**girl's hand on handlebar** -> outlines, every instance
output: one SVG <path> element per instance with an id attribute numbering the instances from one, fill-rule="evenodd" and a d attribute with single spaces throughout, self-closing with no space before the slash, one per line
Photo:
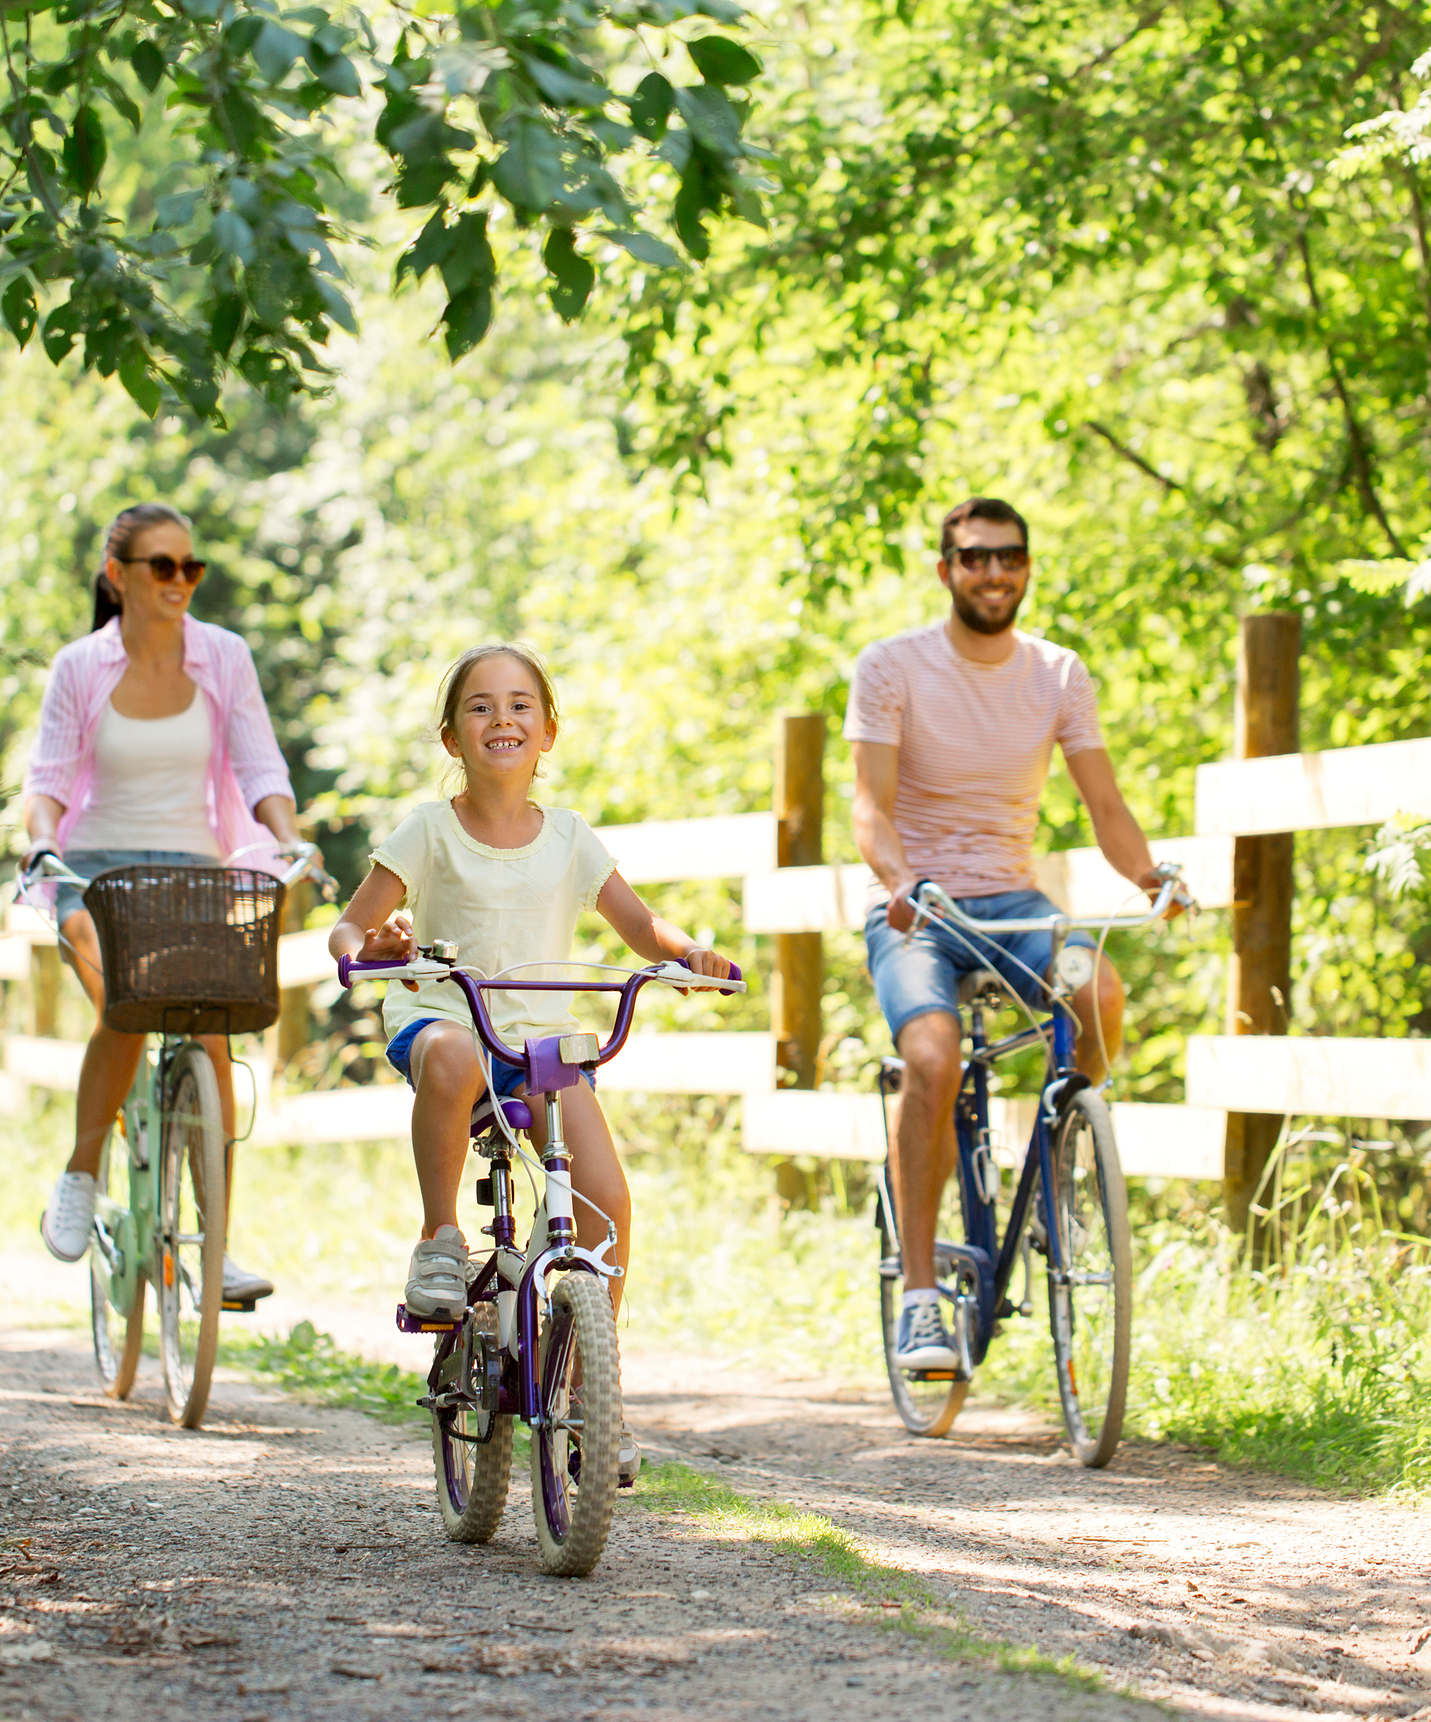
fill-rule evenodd
<path id="1" fill-rule="evenodd" d="M 681 960 L 692 973 L 724 980 L 731 975 L 734 965 L 712 949 L 695 946 L 686 951 Z M 678 989 L 682 996 L 688 996 L 687 989 Z"/>
<path id="2" fill-rule="evenodd" d="M 417 945 L 410 920 L 406 915 L 396 914 L 380 927 L 366 929 L 363 946 L 354 959 L 363 962 L 409 960 L 417 956 Z M 415 992 L 419 990 L 417 982 L 405 978 L 401 983 L 409 990 Z"/>

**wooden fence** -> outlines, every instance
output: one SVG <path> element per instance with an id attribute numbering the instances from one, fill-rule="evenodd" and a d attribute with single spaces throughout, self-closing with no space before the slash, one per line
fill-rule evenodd
<path id="1" fill-rule="evenodd" d="M 798 714 L 798 746 L 784 734 L 776 758 L 803 781 L 777 783 L 778 812 L 605 827 L 598 832 L 634 884 L 739 877 L 746 931 L 776 937 L 777 1002 L 771 1033 L 636 1033 L 602 1074 L 606 1089 L 652 1093 L 710 1093 L 740 1096 L 744 1146 L 757 1154 L 876 1160 L 884 1153 L 878 1097 L 811 1086 L 810 1022 L 818 1026 L 818 966 L 811 978 L 811 948 L 795 942 L 861 926 L 869 873 L 862 865 L 778 864 L 818 850 L 820 784 L 810 714 Z M 1238 1033 L 1189 1040 L 1185 1105 L 1114 1104 L 1125 1169 L 1134 1177 L 1226 1178 L 1237 1119 L 1306 1114 L 1393 1119 L 1431 1119 L 1431 1041 L 1328 1038 Z M 1207 909 L 1233 907 L 1238 841 L 1266 834 L 1380 823 L 1402 814 L 1431 818 L 1431 738 L 1329 752 L 1243 759 L 1203 766 L 1196 772 L 1196 834 L 1154 843 L 1156 857 L 1181 861 L 1194 894 Z M 272 1143 L 384 1139 L 406 1134 L 411 1103 L 407 1088 L 396 1084 L 285 1095 L 272 1083 L 270 1066 L 259 1059 L 255 1141 Z M 1111 914 L 1127 904 L 1131 888 L 1094 849 L 1074 849 L 1040 859 L 1039 878 L 1048 895 L 1077 916 Z M 83 1047 L 42 1035 L 8 1035 L 4 1042 L 0 1110 L 17 1111 L 31 1086 L 74 1088 Z M 10 904 L 0 945 L 0 979 L 30 982 L 54 936 L 28 911 Z M 280 945 L 280 980 L 285 989 L 305 988 L 334 978 L 323 929 L 285 934 Z M 1005 1155 L 1028 1136 L 1032 1101 L 996 1101 L 993 1124 Z M 791 817 L 803 822 L 805 843 L 789 841 Z"/>

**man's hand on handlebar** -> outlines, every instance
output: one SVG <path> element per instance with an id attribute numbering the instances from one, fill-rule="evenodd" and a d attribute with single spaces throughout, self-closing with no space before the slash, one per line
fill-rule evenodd
<path id="1" fill-rule="evenodd" d="M 887 909 L 887 919 L 891 929 L 907 933 L 915 923 L 915 913 L 908 901 L 915 893 L 919 881 L 911 875 L 898 881 L 892 890 Z"/>
<path id="2" fill-rule="evenodd" d="M 405 914 L 396 914 L 380 927 L 366 929 L 363 946 L 354 956 L 354 960 L 362 962 L 413 960 L 417 955 L 417 944 L 410 919 Z M 419 990 L 418 982 L 403 978 L 402 985 L 414 993 Z"/>
<path id="3" fill-rule="evenodd" d="M 1148 871 L 1139 877 L 1137 884 L 1147 892 L 1150 903 L 1156 903 L 1163 888 L 1171 874 L 1162 865 Z M 1168 920 L 1174 919 L 1183 914 L 1187 905 L 1187 899 L 1184 892 L 1180 890 L 1169 902 L 1164 918 Z"/>

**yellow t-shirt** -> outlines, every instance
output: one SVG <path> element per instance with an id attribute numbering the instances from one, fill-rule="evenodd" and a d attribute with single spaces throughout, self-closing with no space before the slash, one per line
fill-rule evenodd
<path id="1" fill-rule="evenodd" d="M 496 849 L 466 834 L 448 800 L 423 803 L 368 857 L 401 879 L 418 943 L 447 939 L 458 943 L 458 965 L 471 965 L 490 975 L 520 963 L 559 963 L 569 960 L 578 913 L 591 908 L 617 865 L 581 816 L 568 809 L 541 808 L 542 829 L 531 844 L 515 849 Z M 520 1051 L 525 1039 L 569 1032 L 576 1028 L 570 992 L 488 991 L 483 995 L 497 1035 L 509 1046 Z M 464 996 L 453 982 L 423 979 L 416 994 L 396 983 L 389 986 L 382 1011 L 389 1040 L 415 1018 L 446 1018 L 470 1027 L 472 1019 Z M 544 980 L 563 978 L 549 971 L 530 970 L 526 978 Z"/>

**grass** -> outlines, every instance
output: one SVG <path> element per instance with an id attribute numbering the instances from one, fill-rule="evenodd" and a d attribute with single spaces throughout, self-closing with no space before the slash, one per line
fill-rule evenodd
<path id="1" fill-rule="evenodd" d="M 318 1332 L 310 1321 L 300 1321 L 284 1339 L 224 1333 L 220 1343 L 219 1363 L 273 1382 L 300 1399 L 319 1404 L 360 1410 L 389 1423 L 427 1422 L 429 1414 L 416 1405 L 417 1398 L 427 1390 L 424 1376 L 389 1365 L 377 1364 L 340 1350 L 330 1335 Z"/>
<path id="2" fill-rule="evenodd" d="M 754 1500 L 687 1466 L 673 1462 L 644 1468 L 635 1486 L 635 1499 L 649 1510 L 718 1537 L 737 1537 L 769 1547 L 851 1591 L 861 1605 L 880 1610 L 880 1626 L 916 1638 L 950 1659 L 991 1663 L 1007 1672 L 1056 1676 L 1093 1692 L 1107 1689 L 1100 1673 L 1080 1667 L 1071 1655 L 1055 1658 L 1030 1646 L 1018 1646 L 995 1640 L 971 1628 L 952 1604 L 915 1573 L 877 1561 L 853 1536 L 826 1517 L 775 1500 Z"/>

